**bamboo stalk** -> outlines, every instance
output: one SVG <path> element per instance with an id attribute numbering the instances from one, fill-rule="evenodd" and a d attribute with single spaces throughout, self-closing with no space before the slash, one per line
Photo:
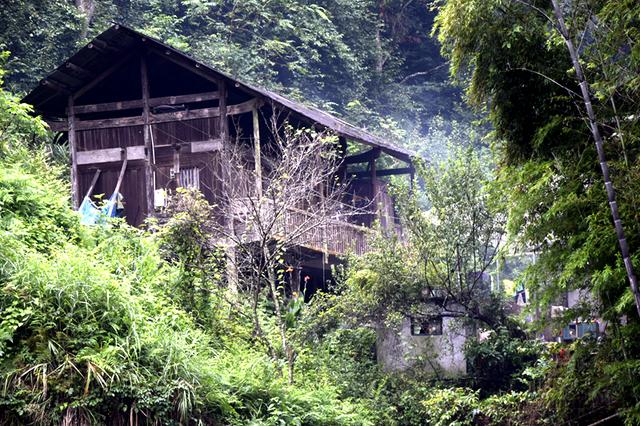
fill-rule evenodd
<path id="1" fill-rule="evenodd" d="M 558 0 L 551 0 L 557 21 L 559 31 L 566 44 L 576 75 L 580 87 L 583 100 L 586 110 L 590 129 L 596 145 L 597 153 L 604 181 L 611 213 L 615 228 L 623 260 L 634 298 L 638 314 L 640 317 L 640 295 L 638 288 L 637 279 L 635 275 L 628 245 L 625 235 L 623 225 L 620 217 L 616 200 L 616 195 L 610 178 L 609 169 L 603 146 L 603 139 L 599 129 L 593 107 L 588 83 L 583 72 L 580 62 L 579 54 L 567 29 L 562 11 L 561 6 Z"/>

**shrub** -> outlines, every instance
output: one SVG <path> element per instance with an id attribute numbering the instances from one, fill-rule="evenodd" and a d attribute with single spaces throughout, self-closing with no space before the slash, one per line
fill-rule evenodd
<path id="1" fill-rule="evenodd" d="M 508 329 L 502 327 L 490 333 L 489 337 L 482 341 L 475 338 L 468 340 L 465 347 L 465 353 L 467 357 L 473 382 L 475 387 L 482 390 L 483 394 L 487 394 L 510 389 L 519 390 L 524 390 L 527 386 L 518 378 L 527 367 L 533 366 L 542 354 L 543 346 L 541 342 L 512 337 Z"/>

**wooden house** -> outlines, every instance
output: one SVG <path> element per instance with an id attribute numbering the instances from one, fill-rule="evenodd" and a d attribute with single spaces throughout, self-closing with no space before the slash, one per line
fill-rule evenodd
<path id="1" fill-rule="evenodd" d="M 324 112 L 252 85 L 212 68 L 161 42 L 122 25 L 113 25 L 77 52 L 41 81 L 39 85 L 23 99 L 56 130 L 68 139 L 71 155 L 71 178 L 73 206 L 77 208 L 87 192 L 110 195 L 120 178 L 119 190 L 124 197 L 124 216 L 129 224 L 138 226 L 162 204 L 160 189 L 175 189 L 176 185 L 198 188 L 209 202 L 214 203 L 219 186 L 214 170 L 221 148 L 241 137 L 249 139 L 259 156 L 260 147 L 268 143 L 269 129 L 265 120 L 276 109 L 285 111 L 294 125 L 317 128 L 334 132 L 344 147 L 362 146 L 360 150 L 346 149 L 342 163 L 352 182 L 354 195 L 371 201 L 371 215 L 357 223 L 334 223 L 329 241 L 311 240 L 305 248 L 310 254 L 306 274 L 315 277 L 326 262 L 327 256 L 336 257 L 350 250 L 360 253 L 366 251 L 366 229 L 377 216 L 388 227 L 395 227 L 393 202 L 386 190 L 385 176 L 412 174 L 411 152 L 387 142 Z M 390 168 L 382 168 L 380 164 L 396 164 Z M 317 262 L 320 251 L 325 261 Z"/>

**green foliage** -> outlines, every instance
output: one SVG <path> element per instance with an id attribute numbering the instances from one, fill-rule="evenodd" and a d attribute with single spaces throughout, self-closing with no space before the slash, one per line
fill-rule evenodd
<path id="1" fill-rule="evenodd" d="M 533 366 L 542 354 L 542 342 L 527 340 L 522 337 L 515 338 L 505 326 L 490 332 L 488 337 L 483 340 L 472 338 L 466 342 L 465 352 L 474 386 L 482 391 L 484 395 L 509 390 L 527 390 L 527 383 L 523 379 L 523 373 L 525 369 Z M 499 370 L 500 374 L 496 374 Z"/>
<path id="2" fill-rule="evenodd" d="M 591 296 L 567 314 L 576 317 L 605 319 L 611 326 L 600 342 L 584 339 L 563 350 L 565 354 L 542 387 L 542 395 L 534 405 L 532 422 L 547 418 L 552 423 L 593 423 L 611 415 L 622 416 L 629 425 L 637 422 L 637 400 L 633 393 L 638 381 L 635 368 L 637 332 L 637 317 L 619 251 L 605 191 L 589 129 L 584 125 L 583 112 L 573 104 L 579 91 L 566 47 L 553 24 L 554 17 L 550 2 L 465 1 L 444 1 L 437 18 L 436 32 L 443 45 L 443 51 L 452 61 L 451 72 L 463 78 L 470 98 L 480 109 L 487 104 L 495 131 L 494 147 L 501 168 L 499 178 L 509 211 L 509 229 L 512 239 L 520 248 L 536 250 L 536 261 L 526 272 L 524 282 L 535 308 L 548 307 L 569 291 L 578 289 Z M 637 176 L 638 172 L 638 112 L 640 108 L 637 74 L 638 65 L 637 18 L 640 8 L 636 1 L 610 0 L 601 2 L 580 1 L 562 2 L 571 37 L 580 43 L 581 61 L 592 92 L 593 106 L 603 136 L 619 210 L 636 267 L 638 262 Z M 620 325 L 623 314 L 628 316 L 626 325 Z M 573 354 L 566 365 L 566 351 Z M 543 312 L 542 324 L 550 322 Z"/>
<path id="3" fill-rule="evenodd" d="M 186 189 L 179 189 L 175 196 L 170 199 L 167 207 L 163 213 L 168 219 L 156 234 L 163 257 L 180 272 L 171 286 L 165 288 L 167 296 L 173 297 L 180 306 L 196 318 L 200 325 L 215 329 L 215 312 L 220 308 L 219 303 L 225 257 L 222 249 L 214 245 L 211 236 L 211 222 L 214 218 L 214 207 L 209 205 L 200 192 Z"/>
<path id="4" fill-rule="evenodd" d="M 437 426 L 453 425 L 460 426 L 473 424 L 473 420 L 475 416 L 479 400 L 477 393 L 468 391 L 462 388 L 447 388 L 443 389 L 434 389 L 422 403 L 424 407 L 424 412 L 428 423 Z"/>
<path id="5" fill-rule="evenodd" d="M 591 291 L 598 296 L 601 306 L 594 306 L 604 318 L 613 319 L 625 309 L 632 307 L 627 301 L 623 264 L 618 257 L 618 248 L 593 144 L 589 133 L 574 104 L 577 87 L 564 43 L 540 11 L 553 16 L 549 3 L 536 3 L 468 0 L 460 2 L 445 2 L 438 15 L 436 31 L 443 44 L 443 52 L 452 59 L 452 72 L 469 77 L 467 88 L 471 99 L 479 106 L 490 104 L 490 118 L 496 130 L 494 143 L 501 167 L 499 179 L 508 198 L 510 233 L 520 248 L 537 247 L 539 257 L 526 276 L 526 286 L 532 290 L 532 300 L 545 307 L 565 291 L 579 288 Z M 589 38 L 582 52 L 587 80 L 591 83 L 596 101 L 594 105 L 606 142 L 605 147 L 618 197 L 618 206 L 633 254 L 637 252 L 637 182 L 631 177 L 637 174 L 638 143 L 637 112 L 640 104 L 634 77 L 627 72 L 638 67 L 637 55 L 627 35 L 634 33 L 627 18 L 616 18 L 611 14 L 614 9 L 619 16 L 637 16 L 638 6 L 625 1 L 589 2 L 577 1 L 566 8 L 572 35 L 578 39 Z M 615 55 L 616 61 L 607 60 Z"/>

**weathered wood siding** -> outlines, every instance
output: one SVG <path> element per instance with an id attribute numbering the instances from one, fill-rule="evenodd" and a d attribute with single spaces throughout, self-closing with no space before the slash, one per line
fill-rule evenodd
<path id="1" fill-rule="evenodd" d="M 169 145 L 184 142 L 192 142 L 201 141 L 219 138 L 219 117 L 212 117 L 198 119 L 160 123 L 152 125 L 152 129 L 154 138 L 154 143 L 156 146 Z"/>
<path id="2" fill-rule="evenodd" d="M 120 127 L 100 129 L 93 129 L 77 131 L 77 151 L 86 151 L 111 148 L 119 148 L 139 145 L 144 147 L 143 126 L 129 126 L 127 127 Z"/>

